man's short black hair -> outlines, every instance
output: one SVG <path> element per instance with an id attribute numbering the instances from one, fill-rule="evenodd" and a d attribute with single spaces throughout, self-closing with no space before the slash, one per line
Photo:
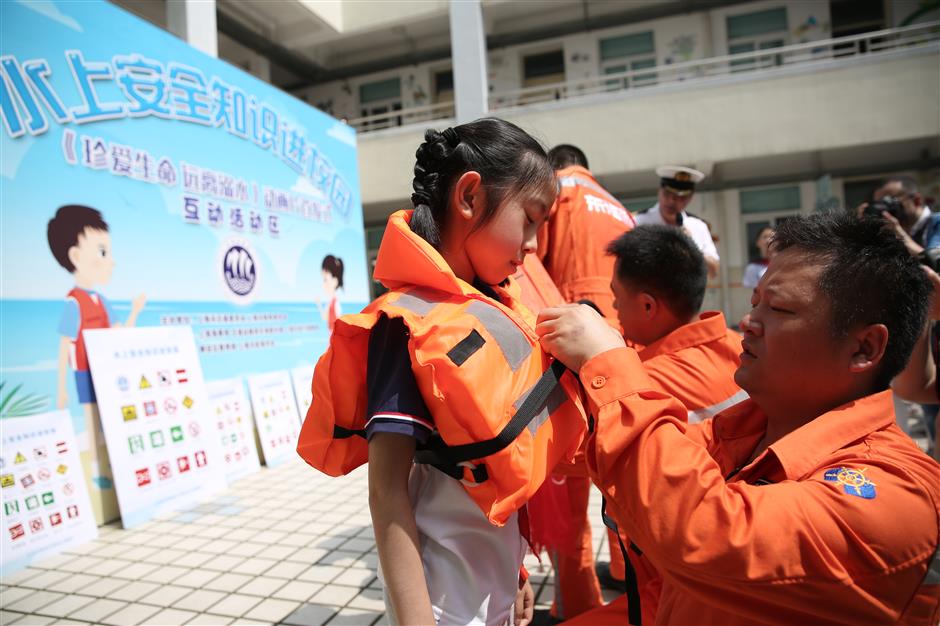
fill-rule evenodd
<path id="1" fill-rule="evenodd" d="M 892 378 L 903 370 L 924 327 L 931 288 L 928 278 L 894 232 L 884 228 L 884 220 L 875 218 L 858 219 L 846 211 L 789 219 L 777 227 L 772 242 L 772 249 L 778 252 L 789 249 L 803 252 L 823 266 L 818 288 L 829 299 L 831 310 L 831 330 L 834 338 L 841 339 L 855 328 L 883 323 L 888 329 L 888 341 L 876 379 L 876 391 L 887 389 Z"/>
<path id="2" fill-rule="evenodd" d="M 561 144 L 556 146 L 549 151 L 548 156 L 552 166 L 556 171 L 574 165 L 589 168 L 587 159 L 583 151 L 575 146 L 568 144 Z"/>
<path id="3" fill-rule="evenodd" d="M 662 300 L 676 317 L 685 320 L 690 319 L 699 311 L 704 297 L 707 281 L 707 270 L 703 255 L 693 241 L 681 229 L 666 225 L 643 225 L 623 234 L 608 244 L 607 253 L 616 257 L 616 278 L 627 286 L 649 293 Z"/>
<path id="4" fill-rule="evenodd" d="M 919 189 L 915 180 L 909 176 L 895 176 L 886 178 L 882 186 L 883 187 L 893 182 L 901 183 L 902 192 L 909 195 L 913 195 L 919 193 Z"/>

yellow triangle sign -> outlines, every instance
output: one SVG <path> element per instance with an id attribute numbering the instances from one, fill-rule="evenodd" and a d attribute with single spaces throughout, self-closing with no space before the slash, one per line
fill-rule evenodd
<path id="1" fill-rule="evenodd" d="M 151 388 L 151 385 L 144 375 L 142 375 L 140 381 L 139 389 L 146 389 Z"/>
<path id="2" fill-rule="evenodd" d="M 28 460 L 26 458 L 22 453 L 18 452 L 17 453 L 15 459 L 15 464 L 19 464 L 24 463 Z"/>

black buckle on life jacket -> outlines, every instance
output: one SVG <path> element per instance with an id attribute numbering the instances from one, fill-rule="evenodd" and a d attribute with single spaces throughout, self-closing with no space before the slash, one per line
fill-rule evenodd
<path id="1" fill-rule="evenodd" d="M 488 474 L 484 464 L 470 462 L 491 456 L 511 444 L 536 416 L 541 412 L 553 390 L 560 384 L 560 380 L 566 369 L 561 361 L 555 360 L 541 376 L 516 412 L 505 427 L 494 437 L 484 441 L 448 446 L 438 434 L 432 435 L 422 447 L 416 451 L 414 462 L 431 465 L 448 475 L 469 485 L 465 470 L 470 469 L 469 473 L 476 485 L 488 479 Z"/>
<path id="2" fill-rule="evenodd" d="M 417 450 L 415 457 L 415 462 L 430 465 L 435 468 L 467 486 L 472 488 L 478 486 L 487 480 L 489 476 L 486 465 L 482 463 L 474 463 L 467 461 L 463 461 L 456 463 L 438 463 L 430 462 L 428 455 L 422 454 L 426 450 Z"/>

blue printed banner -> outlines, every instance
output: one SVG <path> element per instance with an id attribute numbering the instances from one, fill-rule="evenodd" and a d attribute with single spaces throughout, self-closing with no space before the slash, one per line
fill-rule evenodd
<path id="1" fill-rule="evenodd" d="M 230 65 L 196 51 L 177 38 L 105 2 L 30 1 L 0 2 L 0 114 L 2 253 L 0 396 L 11 396 L 3 410 L 6 415 L 29 414 L 60 407 L 70 410 L 83 449 L 91 445 L 89 407 L 95 398 L 81 332 L 117 326 L 192 326 L 205 378 L 212 380 L 311 366 L 327 344 L 331 323 L 338 314 L 360 309 L 369 298 L 354 131 L 346 125 Z"/>

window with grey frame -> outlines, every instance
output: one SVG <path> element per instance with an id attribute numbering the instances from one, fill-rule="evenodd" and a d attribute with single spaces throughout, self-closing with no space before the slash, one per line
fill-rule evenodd
<path id="1" fill-rule="evenodd" d="M 799 184 L 751 189 L 743 189 L 739 191 L 739 204 L 745 240 L 745 248 L 748 252 L 748 262 L 756 260 L 759 256 L 756 241 L 758 234 L 766 227 L 775 228 L 787 220 L 802 213 L 802 202 Z"/>
<path id="2" fill-rule="evenodd" d="M 600 69 L 602 74 L 620 74 L 628 71 L 635 72 L 656 66 L 655 46 L 653 31 L 639 32 L 601 39 L 599 43 L 600 51 Z M 656 84 L 658 75 L 654 72 L 644 72 L 606 81 L 607 89 L 613 91 L 628 88 Z"/>
<path id="3" fill-rule="evenodd" d="M 756 12 L 727 16 L 726 20 L 728 47 L 728 51 L 730 55 L 782 47 L 787 44 L 788 34 L 787 9 L 783 6 Z M 780 54 L 770 54 L 766 56 L 754 57 L 730 62 L 732 72 L 745 71 L 781 65 L 783 60 Z"/>
<path id="4" fill-rule="evenodd" d="M 360 116 L 367 117 L 401 111 L 402 107 L 401 88 L 401 80 L 399 76 L 387 79 L 366 83 L 359 86 Z M 361 124 L 361 129 L 376 129 L 402 125 L 402 119 L 400 115 L 371 121 Z"/>

